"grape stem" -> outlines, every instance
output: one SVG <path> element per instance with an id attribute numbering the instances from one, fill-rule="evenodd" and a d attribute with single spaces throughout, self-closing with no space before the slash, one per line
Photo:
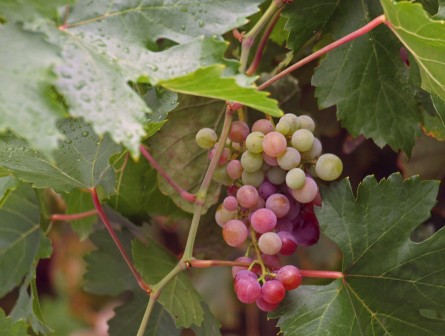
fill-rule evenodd
<path id="1" fill-rule="evenodd" d="M 94 188 L 89 189 L 91 194 L 93 203 L 98 214 L 105 226 L 107 230 L 121 254 L 137 281 L 140 287 L 147 293 L 151 293 L 153 291 L 148 284 L 146 284 L 139 272 L 136 269 L 131 259 L 125 250 L 122 244 L 114 230 L 110 222 L 103 209 L 98 197 L 97 192 L 98 191 Z"/>
<path id="2" fill-rule="evenodd" d="M 148 150 L 144 145 L 140 145 L 140 151 L 150 164 L 166 181 L 179 195 L 183 199 L 191 203 L 196 202 L 196 195 L 190 193 L 185 190 L 178 185 L 168 174 L 156 161 L 151 155 Z"/>
<path id="3" fill-rule="evenodd" d="M 97 215 L 97 211 L 95 209 L 91 210 L 79 213 L 71 214 L 53 214 L 49 217 L 51 222 L 62 221 L 70 221 L 77 220 L 92 216 Z"/>
<path id="4" fill-rule="evenodd" d="M 279 73 L 267 81 L 262 84 L 258 86 L 258 90 L 262 90 L 268 87 L 273 83 L 282 78 L 301 67 L 316 59 L 334 49 L 359 37 L 367 33 L 383 23 L 386 23 L 386 17 L 382 14 L 374 19 L 364 26 L 340 39 L 335 41 L 306 57 L 289 67 Z"/>
<path id="5" fill-rule="evenodd" d="M 260 265 L 262 272 L 262 276 L 263 276 L 268 273 L 267 272 L 266 268 L 262 259 L 260 250 L 259 249 L 256 237 L 256 234 L 252 227 L 250 228 L 250 232 L 252 243 L 252 244 L 254 247 L 256 254 L 257 258 L 256 262 Z"/>

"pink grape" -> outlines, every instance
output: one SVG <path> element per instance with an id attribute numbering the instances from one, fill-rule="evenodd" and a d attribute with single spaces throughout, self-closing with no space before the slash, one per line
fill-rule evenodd
<path id="1" fill-rule="evenodd" d="M 287 147 L 287 141 L 285 137 L 285 136 L 280 133 L 276 132 L 269 132 L 271 133 L 266 134 L 263 141 L 263 149 L 266 154 L 272 157 L 277 157 L 285 152 L 285 151 Z"/>
<path id="2" fill-rule="evenodd" d="M 284 287 L 286 291 L 292 290 L 300 286 L 300 285 L 302 281 L 302 277 L 300 272 L 298 268 L 292 265 L 286 265 L 281 268 L 276 274 L 276 280 L 278 280 Z"/>
<path id="3" fill-rule="evenodd" d="M 239 266 L 232 266 L 232 277 L 235 278 L 235 276 L 241 271 L 249 269 L 247 268 L 249 267 Z M 245 262 L 251 264 L 253 261 L 254 260 L 248 257 L 243 256 L 241 257 L 237 257 L 239 258 L 235 259 L 235 262 Z"/>
<path id="4" fill-rule="evenodd" d="M 222 153 L 218 162 L 218 165 L 222 165 L 226 164 L 231 154 L 230 148 L 224 147 Z M 209 161 L 210 160 L 212 160 L 216 150 L 216 148 L 214 148 L 208 152 Z"/>
<path id="5" fill-rule="evenodd" d="M 271 195 L 267 198 L 266 203 L 266 207 L 274 212 L 277 218 L 281 218 L 285 216 L 286 216 L 290 209 L 290 203 L 287 197 L 282 194 L 280 194 L 276 193 L 276 194 Z"/>
<path id="6" fill-rule="evenodd" d="M 287 256 L 292 254 L 296 251 L 297 247 L 297 243 L 296 239 L 292 233 L 285 231 L 281 231 L 277 233 L 282 242 L 282 246 L 279 252 L 283 255 Z"/>
<path id="7" fill-rule="evenodd" d="M 273 304 L 266 301 L 261 297 L 261 296 L 257 298 L 256 303 L 257 307 L 261 310 L 265 312 L 270 312 L 274 310 L 278 307 L 278 304 Z"/>
<path id="8" fill-rule="evenodd" d="M 263 254 L 262 252 L 261 257 L 264 263 L 269 269 L 273 270 L 277 270 L 281 268 L 280 260 L 279 259 L 277 255 L 271 255 Z"/>
<path id="9" fill-rule="evenodd" d="M 282 247 L 282 241 L 280 237 L 274 232 L 267 232 L 263 234 L 259 238 L 258 242 L 258 246 L 261 252 L 268 255 L 274 255 L 280 252 L 280 251 Z"/>
<path id="10" fill-rule="evenodd" d="M 224 199 L 223 204 L 224 208 L 229 211 L 233 211 L 237 210 L 238 206 L 238 202 L 236 198 L 233 196 L 228 196 Z"/>
<path id="11" fill-rule="evenodd" d="M 277 221 L 276 214 L 275 216 L 274 212 L 269 209 L 263 208 L 256 210 L 252 215 L 250 221 L 252 226 L 255 231 L 259 233 L 263 233 L 271 231 L 275 228 Z"/>
<path id="12" fill-rule="evenodd" d="M 260 132 L 264 134 L 267 134 L 274 131 L 275 130 L 274 127 L 270 121 L 266 119 L 259 119 L 253 124 L 252 128 L 252 132 Z"/>
<path id="13" fill-rule="evenodd" d="M 249 127 L 244 121 L 233 121 L 231 127 L 229 134 L 229 139 L 235 142 L 239 143 L 243 143 L 246 139 L 250 132 Z"/>
<path id="14" fill-rule="evenodd" d="M 293 232 L 293 229 L 294 225 L 292 221 L 286 217 L 285 217 L 277 220 L 277 224 L 275 229 L 279 232 L 284 231 L 291 233 Z"/>
<path id="15" fill-rule="evenodd" d="M 237 192 L 236 197 L 240 205 L 245 208 L 254 208 L 258 202 L 259 196 L 257 189 L 254 187 L 249 185 L 245 185 L 241 187 L 240 187 Z"/>
<path id="16" fill-rule="evenodd" d="M 274 167 L 278 166 L 278 162 L 276 157 L 272 157 L 268 155 L 264 152 L 262 152 L 263 160 L 270 166 Z"/>
<path id="17" fill-rule="evenodd" d="M 236 285 L 236 282 L 240 279 L 244 277 L 248 277 L 257 280 L 258 278 L 258 277 L 256 273 L 247 269 L 243 270 L 240 270 L 235 276 L 234 281 L 234 285 Z"/>
<path id="18" fill-rule="evenodd" d="M 261 286 L 257 280 L 250 277 L 238 277 L 237 275 L 235 282 L 235 292 L 238 299 L 242 302 L 247 304 L 255 302 L 259 296 L 261 292 Z"/>
<path id="19" fill-rule="evenodd" d="M 223 237 L 225 241 L 229 246 L 236 247 L 242 245 L 245 241 L 247 237 L 248 233 L 246 226 L 242 221 L 235 219 L 231 219 L 223 225 Z"/>
<path id="20" fill-rule="evenodd" d="M 284 298 L 285 296 L 285 289 L 283 285 L 277 280 L 272 280 L 268 281 L 262 286 L 261 291 L 261 298 L 265 301 L 269 303 L 276 304 L 280 303 Z"/>
<path id="21" fill-rule="evenodd" d="M 243 170 L 241 163 L 239 160 L 230 160 L 232 161 L 228 162 L 227 167 L 226 166 L 228 176 L 233 180 L 237 180 L 237 179 L 241 178 Z"/>
<path id="22" fill-rule="evenodd" d="M 298 202 L 303 203 L 308 203 L 314 200 L 317 195 L 318 191 L 318 187 L 315 181 L 310 177 L 306 177 L 305 184 L 299 189 L 292 189 L 292 194 L 293 196 Z"/>
<path id="23" fill-rule="evenodd" d="M 223 207 L 222 203 L 217 209 L 215 213 L 215 220 L 218 225 L 222 227 L 225 223 L 232 219 L 235 219 L 237 215 L 237 211 L 229 211 Z"/>
<path id="24" fill-rule="evenodd" d="M 257 205 L 253 208 L 251 209 L 253 210 L 257 210 L 265 207 L 265 200 L 261 197 L 259 197 Z M 253 212 L 251 212 L 249 216 L 249 222 L 250 220 L 250 219 L 253 214 Z"/>

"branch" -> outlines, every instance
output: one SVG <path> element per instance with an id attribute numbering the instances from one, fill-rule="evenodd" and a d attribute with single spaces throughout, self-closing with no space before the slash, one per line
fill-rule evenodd
<path id="1" fill-rule="evenodd" d="M 102 207 L 98 198 L 96 189 L 91 187 L 90 191 L 95 208 L 100 217 L 104 224 L 107 230 L 121 254 L 137 281 L 139 285 L 145 292 L 149 293 L 153 292 L 149 285 L 145 283 L 140 274 L 136 269 L 131 259 L 128 255 L 119 239 L 114 230 L 111 224 Z"/>
<path id="2" fill-rule="evenodd" d="M 365 34 L 372 30 L 381 24 L 386 22 L 385 15 L 380 15 L 361 28 L 330 44 L 324 47 L 312 54 L 304 58 L 276 75 L 270 79 L 259 86 L 257 90 L 262 90 L 266 88 L 278 80 L 282 78 L 301 67 L 325 54 L 330 51 Z"/>
<path id="3" fill-rule="evenodd" d="M 79 213 L 71 214 L 53 214 L 49 217 L 51 222 L 62 221 L 70 221 L 77 220 L 92 216 L 97 215 L 97 211 L 95 209 L 91 210 Z"/>
<path id="4" fill-rule="evenodd" d="M 196 201 L 196 195 L 190 193 L 185 190 L 178 185 L 168 174 L 156 161 L 150 154 L 145 146 L 141 145 L 140 147 L 140 151 L 154 169 L 158 171 L 158 172 L 167 182 L 180 196 L 180 197 L 189 202 L 192 203 Z"/>

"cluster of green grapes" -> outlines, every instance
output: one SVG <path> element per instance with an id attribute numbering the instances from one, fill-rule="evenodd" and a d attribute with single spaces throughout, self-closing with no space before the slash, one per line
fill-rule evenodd
<path id="1" fill-rule="evenodd" d="M 281 267 L 278 255 L 292 255 L 296 250 L 298 245 L 311 245 L 317 243 L 319 236 L 319 226 L 312 206 L 321 204 L 321 199 L 316 181 L 309 171 L 313 172 L 319 179 L 326 181 L 336 180 L 341 174 L 343 167 L 340 158 L 332 154 L 322 154 L 322 144 L 313 134 L 315 123 L 308 115 L 297 116 L 293 114 L 285 114 L 275 126 L 269 119 L 261 119 L 252 124 L 252 129 L 243 121 L 234 121 L 231 126 L 227 142 L 219 161 L 215 179 L 228 185 L 227 196 L 217 210 L 215 215 L 216 223 L 222 227 L 222 234 L 226 243 L 233 247 L 242 247 L 248 239 L 253 247 L 247 251 L 254 251 L 255 257 L 241 257 L 236 260 L 249 263 L 250 267 L 233 267 L 234 285 L 238 299 L 246 304 L 255 302 L 262 311 L 272 311 L 283 300 L 286 290 L 293 290 L 301 284 L 301 274 L 296 266 L 288 265 Z M 199 146 L 209 150 L 209 160 L 213 157 L 217 140 L 216 131 L 205 127 L 196 134 L 196 141 Z"/>

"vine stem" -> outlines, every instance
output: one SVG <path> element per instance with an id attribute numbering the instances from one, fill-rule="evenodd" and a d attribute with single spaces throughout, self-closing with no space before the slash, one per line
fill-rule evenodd
<path id="1" fill-rule="evenodd" d="M 149 297 L 149 301 L 145 311 L 144 314 L 143 318 L 138 330 L 137 335 L 138 336 L 143 336 L 147 327 L 149 319 L 154 308 L 156 302 L 159 296 L 159 293 L 150 293 Z"/>
<path id="2" fill-rule="evenodd" d="M 96 188 L 92 188 L 88 191 L 90 191 L 92 198 L 93 203 L 97 212 L 105 226 L 107 230 L 128 266 L 136 279 L 139 285 L 145 292 L 150 293 L 153 291 L 148 284 L 146 284 L 139 272 L 136 269 L 131 259 L 125 250 L 122 244 L 114 230 L 110 222 L 103 209 L 98 197 Z"/>
<path id="3" fill-rule="evenodd" d="M 53 214 L 49 217 L 51 222 L 62 221 L 70 221 L 77 220 L 96 215 L 98 214 L 97 210 L 93 209 L 94 210 L 91 210 L 79 213 L 71 214 Z"/>
<path id="4" fill-rule="evenodd" d="M 192 203 L 196 201 L 196 195 L 190 193 L 185 190 L 178 185 L 168 174 L 157 162 L 151 155 L 148 150 L 144 145 L 140 145 L 140 151 L 150 164 L 166 181 L 180 196 L 182 198 L 187 201 Z"/>
<path id="5" fill-rule="evenodd" d="M 304 58 L 291 66 L 282 71 L 267 81 L 262 84 L 258 86 L 258 90 L 262 90 L 266 88 L 278 80 L 282 78 L 301 67 L 325 54 L 330 51 L 361 36 L 367 33 L 375 28 L 381 24 L 386 23 L 386 17 L 382 14 L 374 19 L 364 26 L 353 32 L 337 40 L 322 48 L 310 55 Z"/>

